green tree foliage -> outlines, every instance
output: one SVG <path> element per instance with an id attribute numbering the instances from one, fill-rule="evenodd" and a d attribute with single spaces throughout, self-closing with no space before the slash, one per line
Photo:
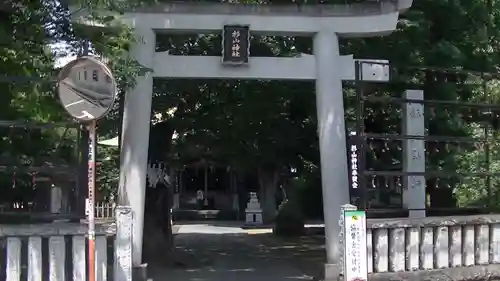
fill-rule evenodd
<path id="1" fill-rule="evenodd" d="M 390 95 L 400 97 L 402 91 L 411 83 L 424 90 L 426 100 L 435 100 L 468 103 L 495 103 L 497 94 L 494 88 L 495 80 L 485 81 L 489 76 L 484 77 L 479 73 L 471 73 L 470 69 L 480 72 L 495 72 L 499 63 L 497 48 L 499 34 L 497 29 L 499 5 L 496 1 L 416 1 L 411 9 L 401 17 L 397 31 L 388 37 L 354 40 L 346 40 L 344 50 L 365 58 L 382 58 L 390 60 L 396 67 L 395 81 L 386 87 L 379 87 L 374 91 L 365 91 L 369 95 Z M 489 170 L 494 172 L 495 164 L 485 167 L 485 151 L 477 140 L 473 143 L 469 141 L 463 142 L 456 141 L 457 138 L 482 138 L 481 134 L 483 126 L 490 126 L 498 116 L 494 109 L 465 106 L 426 104 L 426 123 L 428 135 L 446 137 L 448 140 L 426 142 L 427 172 L 440 172 L 440 176 L 428 176 L 427 181 L 427 191 L 431 196 L 430 207 L 455 207 L 457 203 L 462 206 L 469 206 L 485 200 L 475 200 L 466 194 L 486 195 L 486 176 L 472 175 Z M 372 103 L 365 104 L 365 124 L 367 132 L 376 133 L 401 133 L 401 116 L 400 105 L 383 105 Z M 372 165 L 368 168 L 383 170 L 400 169 L 401 161 L 400 143 L 371 140 L 368 161 Z M 387 182 L 374 181 L 373 187 L 387 186 Z M 403 71 L 414 66 L 425 69 L 420 71 Z M 453 69 L 458 71 L 431 70 L 432 68 Z M 485 118 L 487 110 L 492 112 Z M 492 137 L 487 142 L 492 143 Z"/>
<path id="2" fill-rule="evenodd" d="M 118 81 L 120 89 L 124 90 L 133 85 L 134 77 L 142 71 L 141 67 L 126 55 L 128 47 L 133 40 L 129 29 L 122 25 L 117 25 L 112 29 L 85 29 L 78 25 L 70 22 L 71 16 L 81 9 L 73 10 L 69 8 L 82 3 L 51 0 L 32 1 L 18 0 L 3 1 L 0 7 L 0 73 L 2 90 L 0 120 L 12 120 L 43 123 L 52 122 L 72 122 L 71 118 L 67 115 L 57 100 L 55 75 L 57 75 L 56 60 L 61 57 L 81 54 L 84 42 L 91 42 L 91 53 L 108 59 Z M 69 128 L 65 125 L 55 126 L 30 126 L 26 128 L 0 127 L 0 152 L 2 165 L 9 167 L 20 166 L 39 166 L 48 161 L 55 166 L 76 164 L 78 156 L 76 152 L 77 134 L 78 129 Z M 27 176 L 33 169 L 7 169 L 7 173 L 2 176 L 3 188 L 11 189 L 13 173 L 17 172 L 16 179 L 18 187 L 31 185 L 31 176 Z M 135 1 L 114 3 L 107 1 L 84 1 L 85 7 L 91 11 L 103 9 L 110 11 L 118 11 L 139 3 Z M 117 133 L 118 105 L 107 120 L 100 122 L 101 134 L 108 136 Z M 105 150 L 102 158 L 107 160 L 103 167 L 109 166 L 116 173 L 117 159 Z M 114 17 L 102 17 L 91 12 L 90 18 L 95 21 L 105 23 L 113 21 Z M 107 177 L 101 181 L 107 190 L 112 186 Z M 9 200 L 6 195 L 1 198 Z"/>
<path id="3" fill-rule="evenodd" d="M 8 1 L 3 3 L 0 10 L 1 18 L 0 23 L 0 70 L 2 94 L 1 101 L 0 120 L 12 120 L 38 122 L 61 121 L 63 115 L 53 95 L 54 87 L 53 78 L 53 56 L 48 44 L 51 38 L 50 19 L 53 14 L 51 3 L 47 3 L 24 1 Z M 64 163 L 70 159 L 67 154 L 69 146 L 63 140 L 72 135 L 65 128 L 47 129 L 28 129 L 3 126 L 0 130 L 0 145 L 2 165 L 8 167 L 1 176 L 3 200 L 14 200 L 19 202 L 23 196 L 17 191 L 29 189 L 31 178 L 26 171 L 7 169 L 12 166 L 40 165 L 49 158 L 57 158 Z M 7 192 L 15 185 L 17 189 Z"/>
<path id="4" fill-rule="evenodd" d="M 255 171 L 266 182 L 264 190 L 271 190 L 268 195 L 264 192 L 259 196 L 264 199 L 272 194 L 278 183 L 277 178 L 290 174 L 282 172 L 294 167 L 299 171 L 299 175 L 310 179 L 311 188 L 319 189 L 319 164 L 314 103 L 314 87 L 312 83 L 253 81 L 202 81 L 192 83 L 156 81 L 156 112 L 177 109 L 169 116 L 180 135 L 175 144 L 177 149 L 196 146 L 204 157 L 215 157 L 233 167 Z M 401 93 L 413 83 L 424 89 L 426 99 L 468 102 L 486 102 L 479 75 L 447 74 L 441 71 L 404 71 L 410 67 L 460 69 L 483 71 L 495 71 L 498 64 L 498 3 L 483 1 L 437 1 L 424 0 L 415 2 L 413 7 L 402 16 L 395 32 L 387 37 L 360 39 L 346 39 L 342 41 L 342 54 L 352 53 L 359 58 L 388 59 L 398 72 L 394 82 L 385 87 L 378 86 L 368 94 L 401 97 Z M 456 106 L 428 105 L 426 115 L 429 135 L 455 137 L 473 137 L 475 128 L 482 124 L 482 110 Z M 427 143 L 428 171 L 446 170 L 450 175 L 466 166 L 455 158 L 467 159 L 473 153 L 479 153 L 473 145 L 452 143 L 440 141 Z M 220 55 L 220 37 L 213 35 L 159 37 L 161 51 L 167 50 L 174 54 L 195 55 Z M 255 56 L 294 56 L 301 53 L 311 53 L 311 38 L 265 37 L 253 36 L 251 53 Z M 401 105 L 368 104 L 364 113 L 366 130 L 372 133 L 401 133 Z M 389 151 L 383 149 L 386 144 L 371 141 L 368 159 L 372 169 L 401 169 L 401 142 L 393 142 Z M 446 190 L 450 203 L 457 189 L 473 190 L 477 185 L 471 186 L 462 178 L 427 178 L 430 189 Z M 352 90 L 346 89 L 346 112 L 350 130 L 354 130 L 354 103 Z M 176 150 L 176 157 L 187 155 Z M 382 187 L 384 183 L 375 183 L 373 187 Z"/>
<path id="5" fill-rule="evenodd" d="M 273 197 L 282 181 L 293 176 L 306 179 L 310 189 L 319 190 L 319 165 L 314 90 L 314 83 L 273 81 L 202 81 L 190 82 L 157 80 L 155 84 L 154 113 L 162 113 L 162 119 L 167 120 L 178 136 L 167 155 L 170 162 L 182 166 L 185 161 L 195 158 L 215 159 L 237 170 L 254 172 L 258 178 L 267 217 L 272 217 L 276 208 Z M 389 59 L 398 72 L 395 82 L 383 87 L 370 88 L 369 94 L 387 96 L 399 96 L 409 82 L 418 83 L 425 91 L 426 99 L 471 102 L 498 101 L 498 84 L 490 80 L 486 96 L 479 75 L 444 74 L 439 71 L 402 71 L 410 66 L 462 69 L 495 72 L 499 65 L 500 17 L 500 3 L 496 1 L 474 0 L 419 0 L 401 17 L 397 30 L 391 35 L 378 38 L 342 40 L 341 52 L 361 58 Z M 63 40 L 70 45 L 63 55 L 81 52 L 82 42 L 91 41 L 92 53 L 107 58 L 119 82 L 121 94 L 132 85 L 135 76 L 147 71 L 126 55 L 128 47 L 133 41 L 130 30 L 117 22 L 114 17 L 98 15 L 97 10 L 121 11 L 136 5 L 146 5 L 154 1 L 81 1 L 72 2 L 89 9 L 93 20 L 112 25 L 112 29 L 87 29 L 70 23 L 70 3 L 52 0 L 38 1 L 12 0 L 1 6 L 0 31 L 0 74 L 35 77 L 44 82 L 34 83 L 2 82 L 0 119 L 17 119 L 47 121 L 69 120 L 54 99 L 54 83 L 48 83 L 54 76 L 54 62 L 58 54 L 52 53 L 49 44 Z M 427 123 L 429 135 L 457 137 L 481 137 L 481 126 L 492 123 L 494 112 L 486 122 L 482 110 L 433 105 L 427 107 Z M 484 160 L 474 162 L 485 150 L 496 151 L 494 144 L 479 147 L 457 143 L 436 142 L 427 144 L 428 169 L 470 172 L 476 169 L 485 169 Z M 191 34 L 182 36 L 158 36 L 158 51 L 169 51 L 174 54 L 193 55 L 220 55 L 220 36 Z M 268 36 L 253 36 L 251 53 L 255 56 L 293 56 L 312 53 L 312 38 Z M 366 130 L 372 133 L 400 133 L 401 105 L 382 106 L 367 103 L 364 114 Z M 481 202 L 488 193 L 484 188 L 485 177 L 480 183 L 462 178 L 440 180 L 428 178 L 428 186 L 439 187 L 449 186 L 446 197 L 458 199 L 457 204 L 465 206 L 472 202 Z M 373 169 L 401 169 L 400 143 L 393 142 L 388 152 L 381 143 L 371 141 L 368 160 Z M 100 181 L 110 187 L 114 184 L 111 178 L 116 178 L 117 160 L 116 151 L 102 151 L 101 158 L 111 159 L 102 166 Z M 116 136 L 120 130 L 119 102 L 107 119 L 100 122 L 100 134 L 104 137 Z M 346 119 L 351 131 L 355 129 L 353 90 L 346 88 Z M 62 129 L 39 139 L 36 151 L 47 151 L 66 131 Z M 494 153 L 491 152 L 489 168 L 495 170 L 499 163 Z M 12 151 L 3 142 L 8 142 L 6 137 L 0 146 L 3 151 Z M 496 179 L 490 178 L 491 186 L 497 187 Z M 73 132 L 64 136 L 74 139 L 77 135 Z M 489 133 L 493 139 L 497 132 L 491 129 Z M 292 176 L 291 167 L 297 170 Z M 25 150 L 31 145 L 23 144 Z"/>

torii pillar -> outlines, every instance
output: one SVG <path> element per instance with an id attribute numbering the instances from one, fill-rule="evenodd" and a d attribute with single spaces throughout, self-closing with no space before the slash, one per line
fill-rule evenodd
<path id="1" fill-rule="evenodd" d="M 149 129 L 151 110 L 153 77 L 194 79 L 213 78 L 218 79 L 315 80 L 318 118 L 327 259 L 325 279 L 338 278 L 341 266 L 339 240 L 340 229 L 339 222 L 341 205 L 350 204 L 342 84 L 342 80 L 353 80 L 355 71 L 353 56 L 340 56 L 338 37 L 365 37 L 386 35 L 395 30 L 400 12 L 410 8 L 413 0 L 379 0 L 349 5 L 288 5 L 282 6 L 209 3 L 172 3 L 140 9 L 121 15 L 122 21 L 133 28 L 137 40 L 131 54 L 143 65 L 154 71 L 137 79 L 137 86 L 126 94 L 123 124 L 119 196 L 119 203 L 129 205 L 133 211 L 133 264 L 138 267 L 141 263 Z M 155 52 L 155 32 L 177 32 L 220 33 L 225 24 L 240 24 L 249 26 L 252 34 L 296 36 L 313 36 L 314 54 L 293 58 L 271 57 L 251 57 L 246 67 L 223 67 L 220 62 L 220 57 L 202 56 L 172 56 L 165 52 Z M 385 79 L 388 71 L 365 65 L 363 76 L 378 81 Z M 85 16 L 77 13 L 75 17 L 84 24 L 93 24 L 85 20 Z"/>

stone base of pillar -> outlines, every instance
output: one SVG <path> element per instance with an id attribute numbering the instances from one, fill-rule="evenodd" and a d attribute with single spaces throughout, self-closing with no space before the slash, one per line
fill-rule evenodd
<path id="1" fill-rule="evenodd" d="M 425 218 L 426 216 L 426 211 L 424 210 L 410 210 L 409 213 L 409 218 Z"/>
<path id="2" fill-rule="evenodd" d="M 341 274 L 340 276 L 341 272 L 339 265 L 335 264 L 325 264 L 324 280 L 327 281 L 339 281 L 343 280 Z"/>
<path id="3" fill-rule="evenodd" d="M 148 281 L 147 272 L 147 264 L 142 264 L 138 266 L 134 266 L 132 269 L 132 281 Z"/>

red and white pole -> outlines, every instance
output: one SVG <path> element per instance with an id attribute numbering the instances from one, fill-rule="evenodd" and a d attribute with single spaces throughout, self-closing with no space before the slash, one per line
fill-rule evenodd
<path id="1" fill-rule="evenodd" d="M 92 121 L 88 126 L 89 134 L 89 146 L 88 169 L 88 198 L 87 202 L 88 232 L 88 277 L 89 275 L 88 281 L 96 281 L 95 260 L 95 196 L 96 166 L 96 121 Z"/>

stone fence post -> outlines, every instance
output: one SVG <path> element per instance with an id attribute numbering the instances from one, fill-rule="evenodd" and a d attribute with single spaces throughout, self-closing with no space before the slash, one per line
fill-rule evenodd
<path id="1" fill-rule="evenodd" d="M 402 127 L 404 136 L 413 136 L 413 139 L 407 139 L 403 140 L 403 171 L 406 173 L 418 172 L 419 173 L 424 173 L 426 168 L 425 159 L 425 142 L 422 138 L 426 135 L 425 127 L 424 104 L 416 102 L 405 102 L 403 109 L 403 122 Z M 409 209 L 409 218 L 424 218 L 426 215 L 426 179 L 424 175 L 407 175 L 403 177 L 403 207 Z M 404 98 L 419 101 L 424 101 L 424 92 L 421 90 L 407 90 L 404 95 Z"/>
<path id="2" fill-rule="evenodd" d="M 116 214 L 116 231 L 114 255 L 114 281 L 132 281 L 132 224 L 133 220 L 131 207 L 127 206 L 117 206 L 115 210 Z"/>

